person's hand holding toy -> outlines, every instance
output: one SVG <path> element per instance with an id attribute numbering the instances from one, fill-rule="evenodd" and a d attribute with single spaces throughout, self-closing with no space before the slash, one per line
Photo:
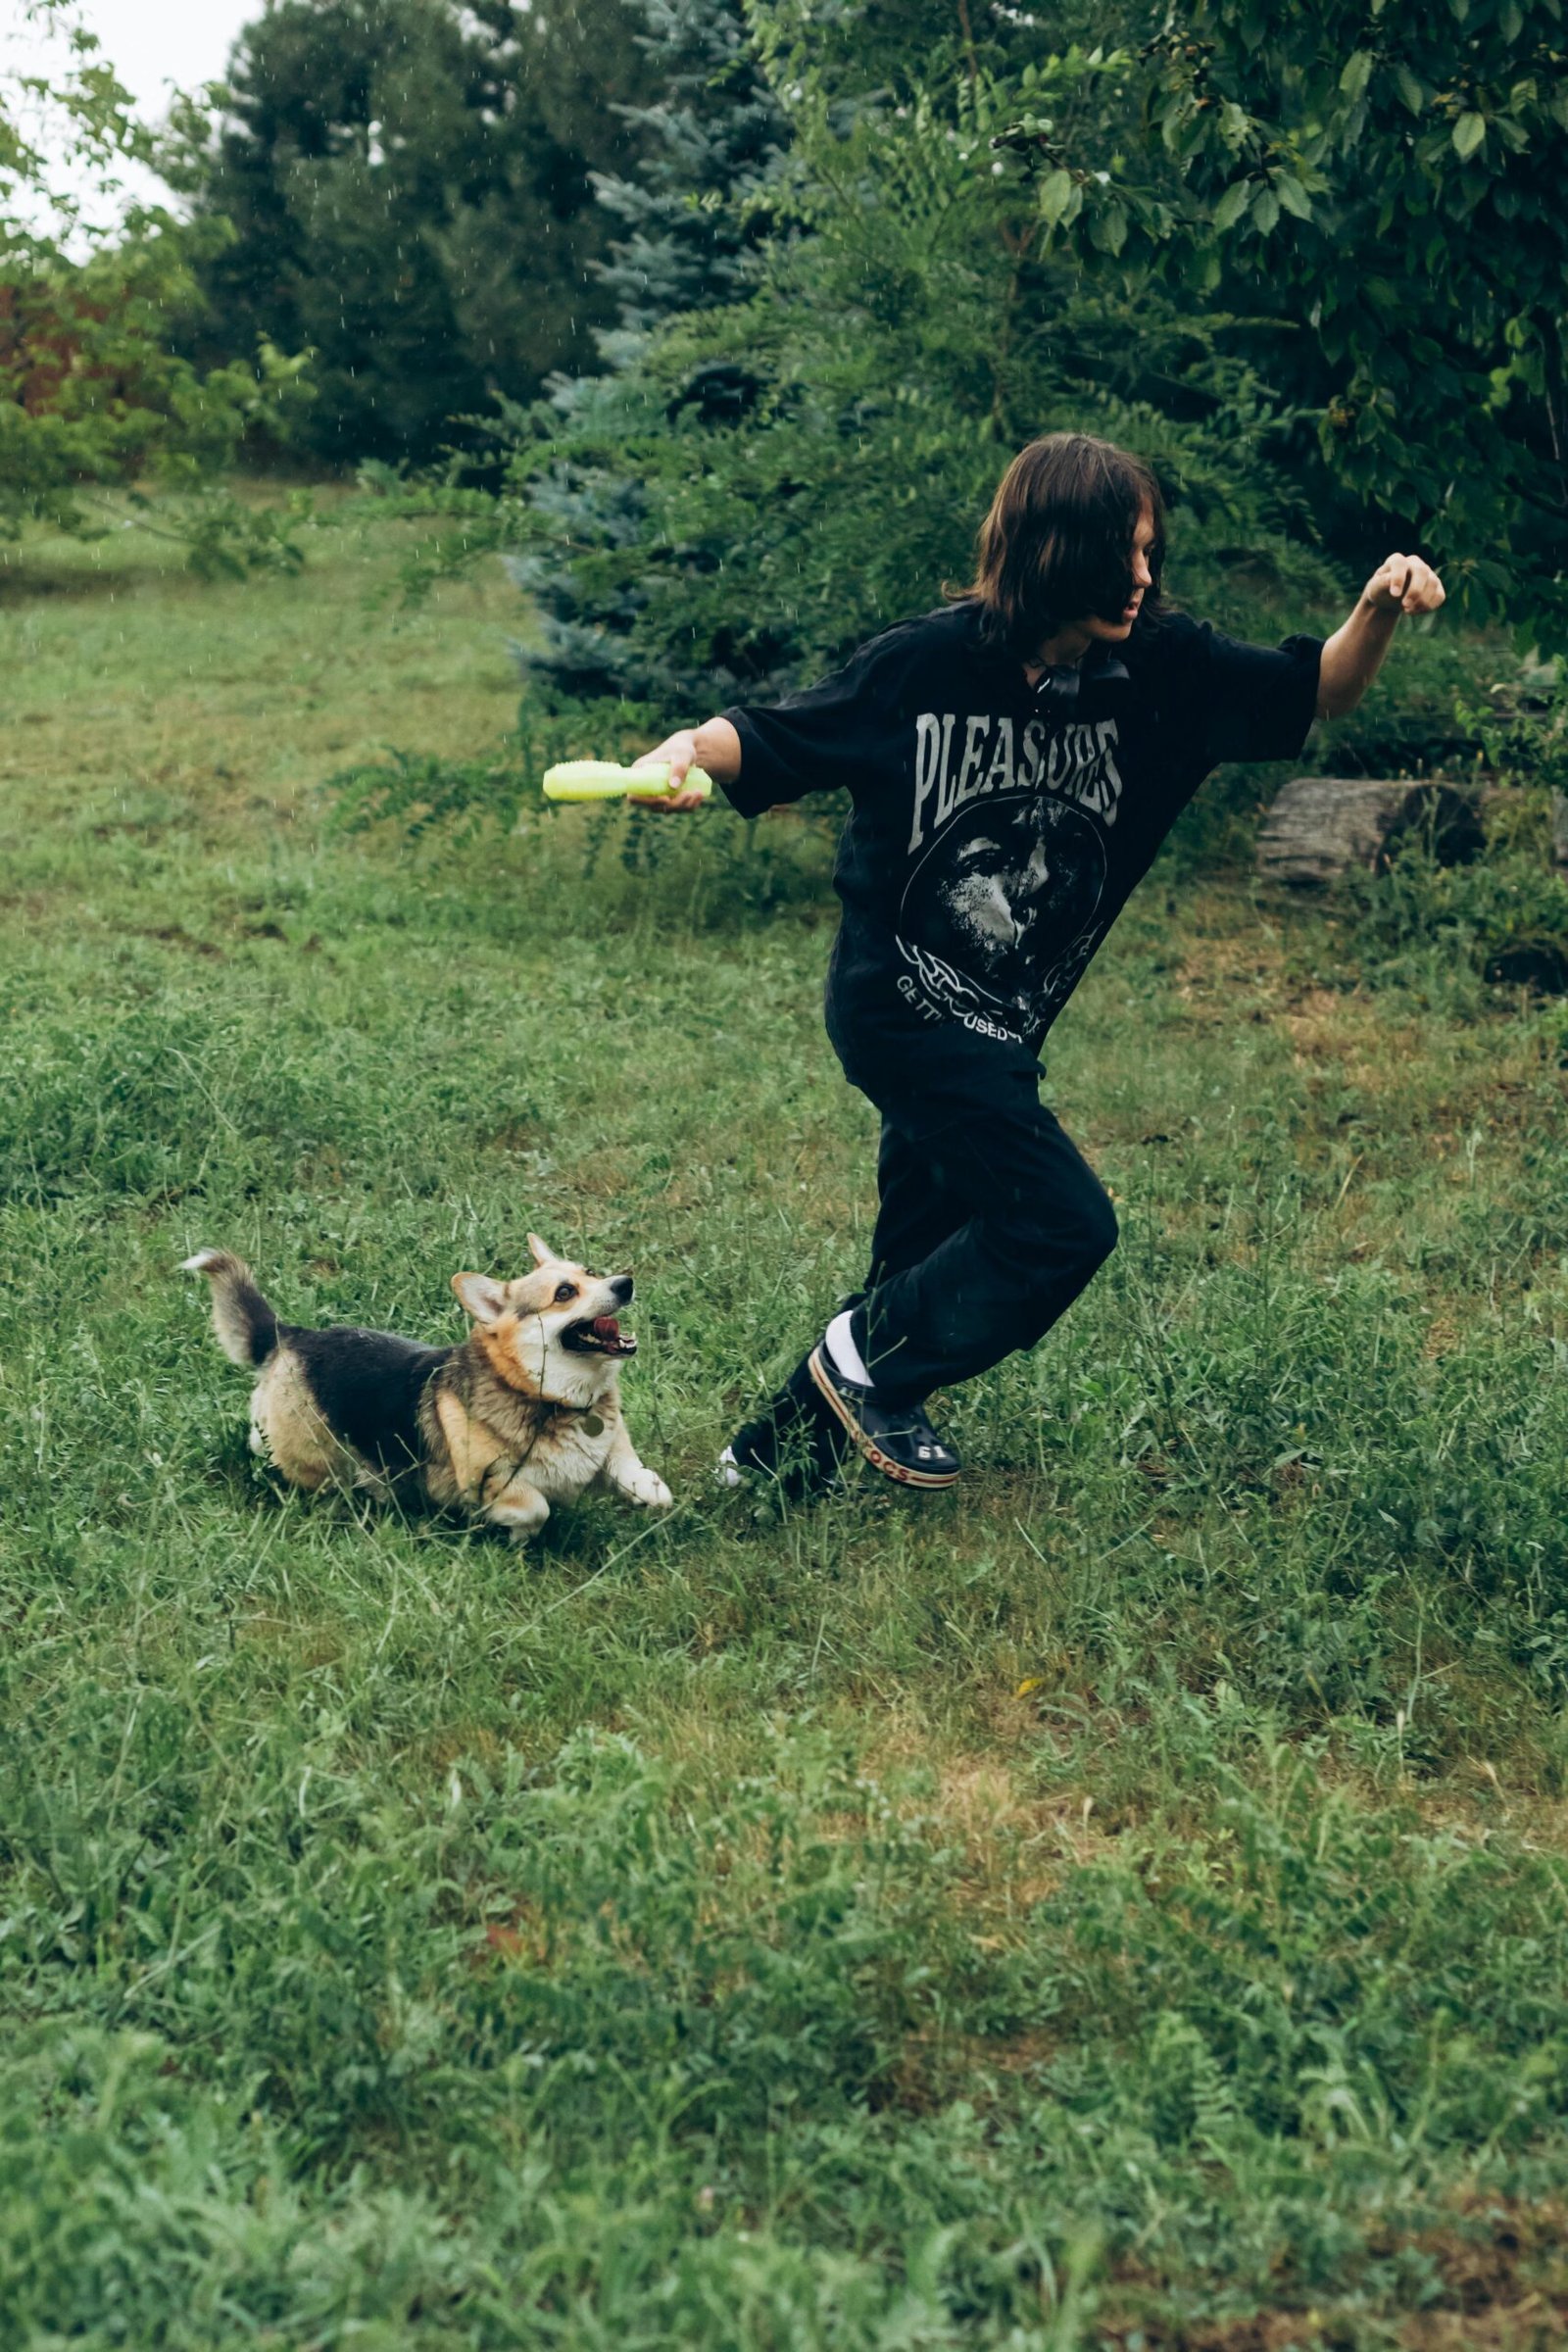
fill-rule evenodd
<path id="1" fill-rule="evenodd" d="M 680 729 L 626 768 L 611 762 L 586 760 L 564 762 L 548 769 L 542 782 L 545 797 L 565 802 L 624 797 L 638 806 L 668 812 L 693 810 L 710 798 L 713 784 L 732 780 L 740 773 L 741 746 L 738 733 L 728 720 L 716 716 L 696 729 Z"/>

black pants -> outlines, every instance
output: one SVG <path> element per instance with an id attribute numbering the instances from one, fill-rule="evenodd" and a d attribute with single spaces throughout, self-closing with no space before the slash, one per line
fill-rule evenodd
<path id="1" fill-rule="evenodd" d="M 939 1387 L 972 1378 L 1014 1351 L 1033 1346 L 1066 1310 L 1109 1254 L 1118 1237 L 1114 1209 L 1091 1168 L 1038 1095 L 1041 1067 L 1031 1051 L 944 1023 L 913 1035 L 867 1037 L 830 1019 L 830 1034 L 852 1083 L 873 1100 L 884 1119 L 878 1162 L 880 1204 L 866 1285 L 856 1302 L 852 1328 L 880 1396 L 891 1404 L 914 1403 Z"/>

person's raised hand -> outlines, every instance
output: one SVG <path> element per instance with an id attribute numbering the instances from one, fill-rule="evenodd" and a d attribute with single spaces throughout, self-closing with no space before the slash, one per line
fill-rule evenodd
<path id="1" fill-rule="evenodd" d="M 1361 601 L 1375 612 L 1410 614 L 1436 611 L 1445 601 L 1446 593 L 1438 573 L 1419 556 L 1396 553 L 1389 556 L 1367 583 Z"/>
<path id="2" fill-rule="evenodd" d="M 642 756 L 632 763 L 634 770 L 661 764 L 667 765 L 670 790 L 669 797 L 657 801 L 635 801 L 632 806 L 663 813 L 690 810 L 703 806 L 704 795 L 679 789 L 688 769 L 696 760 L 695 730 L 683 729 L 672 734 L 654 750 Z"/>

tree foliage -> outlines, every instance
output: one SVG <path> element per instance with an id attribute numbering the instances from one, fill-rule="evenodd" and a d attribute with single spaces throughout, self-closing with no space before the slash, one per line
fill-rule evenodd
<path id="1" fill-rule="evenodd" d="M 778 690 L 922 602 L 968 565 L 975 523 L 1011 451 L 1033 433 L 1066 423 L 1118 434 L 1154 457 L 1180 514 L 1186 575 L 1218 611 L 1236 610 L 1261 579 L 1298 598 L 1340 589 L 1316 545 L 1306 502 L 1276 459 L 1298 421 L 1252 364 L 1227 347 L 1225 317 L 1193 319 L 1143 257 L 1107 285 L 1049 230 L 1027 174 L 999 166 L 992 140 L 1008 126 L 999 61 L 957 41 L 932 61 L 946 77 L 932 86 L 907 74 L 856 88 L 851 44 L 827 66 L 785 17 L 752 11 L 753 37 L 789 135 L 771 197 L 775 232 L 753 252 L 741 299 L 670 318 L 631 366 L 578 386 L 515 430 L 510 469 L 517 576 L 540 607 L 544 636 L 530 662 L 564 690 L 677 700 Z M 1097 110 L 1105 66 L 1079 45 L 1054 62 L 1051 79 L 1062 107 Z"/>
<path id="2" fill-rule="evenodd" d="M 790 685 L 966 571 L 975 522 L 1007 458 L 1029 436 L 1062 424 L 1107 433 L 1149 453 L 1171 498 L 1176 583 L 1195 604 L 1251 634 L 1327 616 L 1390 545 L 1420 545 L 1443 563 L 1458 611 L 1511 617 L 1538 640 L 1561 632 L 1560 308 L 1568 248 L 1548 198 L 1562 149 L 1553 0 L 1532 13 L 1487 0 L 1446 0 L 1396 46 L 1383 6 L 1293 16 L 1226 0 L 1176 13 L 1136 0 L 1029 13 L 744 0 L 750 53 L 778 119 L 774 163 L 731 217 L 726 282 L 605 351 L 610 366 L 508 421 L 507 497 L 488 528 L 508 538 L 538 618 L 530 671 L 567 694 L 609 693 L 683 706 Z M 1367 760 L 1443 758 L 1452 740 L 1453 657 L 1420 637 L 1400 669 L 1413 730 L 1364 745 Z M 666 0 L 671 23 L 711 19 L 716 0 Z"/>
<path id="3" fill-rule="evenodd" d="M 222 351 L 249 347 L 258 336 L 312 351 L 318 396 L 308 431 L 311 447 L 330 458 L 427 461 L 455 438 L 454 417 L 535 395 L 551 370 L 592 361 L 591 327 L 612 316 L 612 300 L 590 276 L 590 264 L 608 245 L 610 220 L 595 208 L 589 173 L 629 160 L 633 135 L 614 111 L 633 86 L 633 54 L 622 0 L 559 0 L 521 12 L 506 0 L 279 0 L 242 33 L 220 96 L 216 130 L 200 107 L 184 115 L 181 176 L 201 217 L 230 220 L 234 234 L 202 270 Z"/>
<path id="4" fill-rule="evenodd" d="M 1260 0 L 1201 0 L 1150 21 L 1140 47 L 1126 53 L 1126 106 L 1113 138 L 1060 140 L 1033 103 L 1004 132 L 1001 150 L 1021 164 L 1051 232 L 1083 253 L 1150 249 L 1173 293 L 1254 313 L 1281 379 L 1315 406 L 1322 459 L 1340 488 L 1432 550 L 1471 612 L 1503 612 L 1560 635 L 1567 612 L 1561 580 L 1568 514 L 1568 401 L 1564 387 L 1568 222 L 1559 195 L 1568 168 L 1568 25 L 1560 0 L 1438 0 L 1421 12 L 1342 0 L 1309 11 L 1269 8 Z"/>
<path id="5" fill-rule="evenodd" d="M 220 367 L 202 369 L 170 348 L 170 318 L 197 301 L 195 270 L 224 235 L 219 224 L 194 233 L 160 208 L 135 208 L 120 229 L 93 221 L 81 190 L 109 190 L 125 161 L 149 161 L 152 143 L 131 113 L 128 96 L 97 55 L 97 44 L 62 0 L 29 0 L 27 25 L 65 41 L 67 63 L 0 79 L 0 531 L 13 535 L 29 516 L 81 530 L 92 523 L 83 496 L 95 485 L 122 485 L 146 478 L 182 491 L 196 490 L 231 462 L 244 433 L 262 416 L 278 426 L 304 394 L 301 366 L 269 345 Z M 208 567 L 224 563 L 235 538 L 232 501 L 168 518 Z M 44 156 L 22 129 L 24 108 L 40 103 L 66 126 L 64 145 L 77 192 L 60 191 Z M 239 540 L 257 558 L 283 546 L 276 533 L 243 527 Z"/>

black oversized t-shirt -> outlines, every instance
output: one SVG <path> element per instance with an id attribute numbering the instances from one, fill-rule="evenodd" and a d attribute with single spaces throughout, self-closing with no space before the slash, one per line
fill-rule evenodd
<path id="1" fill-rule="evenodd" d="M 834 872 L 845 912 L 828 981 L 831 1026 L 893 1033 L 953 1020 L 979 1034 L 1039 1045 L 1185 804 L 1217 762 L 1294 757 L 1314 717 L 1321 640 L 1295 636 L 1277 650 L 1247 645 L 1178 613 L 1141 614 L 1122 644 L 1093 646 L 1079 670 L 1051 670 L 1032 687 L 1019 661 L 984 642 L 979 604 L 968 600 L 894 625 L 860 648 L 839 671 L 773 708 L 737 707 L 723 712 L 741 738 L 741 770 L 724 794 L 748 817 L 814 790 L 847 787 L 853 803 Z"/>

